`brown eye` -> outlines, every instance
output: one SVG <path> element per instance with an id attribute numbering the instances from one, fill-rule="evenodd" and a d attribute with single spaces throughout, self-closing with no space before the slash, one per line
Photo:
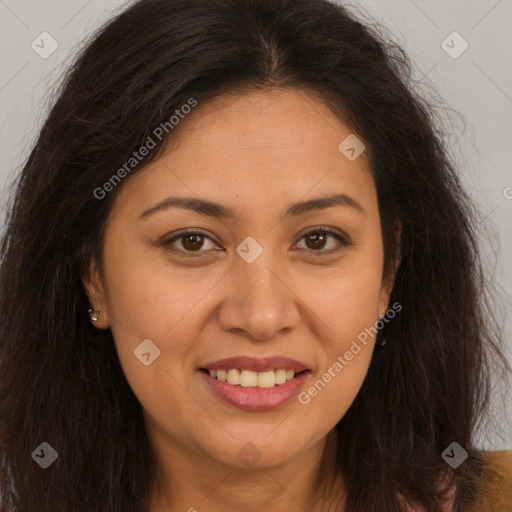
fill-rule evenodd
<path id="1" fill-rule="evenodd" d="M 204 241 L 202 235 L 194 234 L 189 235 L 181 236 L 182 240 L 182 246 L 186 249 L 192 251 L 196 251 L 200 249 L 203 245 Z"/>
<path id="2" fill-rule="evenodd" d="M 211 238 L 207 235 L 205 233 L 193 231 L 187 231 L 174 236 L 168 240 L 164 241 L 162 245 L 169 248 L 175 252 L 182 253 L 188 253 L 191 255 L 190 253 L 198 253 L 194 255 L 200 256 L 210 251 L 204 249 L 205 242 L 209 241 L 213 247 L 215 244 Z"/>
<path id="3" fill-rule="evenodd" d="M 324 254 L 338 252 L 341 248 L 352 245 L 345 237 L 328 227 L 317 228 L 311 229 L 301 236 L 301 240 L 304 239 L 306 250 L 308 250 L 319 255 Z M 337 241 L 337 245 L 327 247 L 329 239 L 333 239 Z"/>
<path id="4" fill-rule="evenodd" d="M 320 232 L 316 232 L 309 234 L 305 237 L 307 247 L 313 250 L 324 249 L 325 244 L 327 238 L 325 234 Z"/>
<path id="5" fill-rule="evenodd" d="M 352 245 L 345 237 L 328 227 L 323 227 L 312 229 L 303 234 L 300 240 L 304 239 L 306 246 L 304 249 L 317 255 L 334 253 L 345 247 Z M 212 252 L 204 248 L 205 242 L 210 242 L 215 249 L 216 243 L 205 233 L 198 231 L 187 231 L 176 235 L 162 243 L 163 246 L 169 247 L 172 251 L 190 256 L 200 256 Z M 330 239 L 338 242 L 328 247 Z"/>

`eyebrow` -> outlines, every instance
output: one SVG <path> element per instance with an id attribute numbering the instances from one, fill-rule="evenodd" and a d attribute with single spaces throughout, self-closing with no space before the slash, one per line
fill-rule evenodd
<path id="1" fill-rule="evenodd" d="M 205 199 L 199 198 L 171 196 L 140 213 L 139 220 L 144 219 L 157 212 L 172 208 L 180 208 L 193 211 L 201 215 L 217 218 L 235 219 L 237 216 L 234 211 L 228 206 Z M 360 202 L 346 194 L 342 193 L 338 193 L 329 196 L 316 198 L 295 203 L 289 206 L 284 217 L 296 217 L 307 213 L 316 210 L 324 209 L 337 206 L 350 207 L 362 214 L 366 213 L 365 212 Z"/>

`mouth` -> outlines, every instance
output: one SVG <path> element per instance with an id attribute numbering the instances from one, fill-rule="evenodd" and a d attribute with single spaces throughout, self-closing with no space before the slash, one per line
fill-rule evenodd
<path id="1" fill-rule="evenodd" d="M 217 361 L 198 368 L 198 372 L 206 385 L 206 389 L 211 393 L 212 398 L 220 399 L 223 403 L 247 411 L 263 411 L 275 409 L 283 406 L 295 398 L 304 386 L 307 379 L 312 375 L 312 371 L 301 362 L 283 357 L 272 357 L 264 359 L 257 359 L 249 357 L 235 357 Z"/>

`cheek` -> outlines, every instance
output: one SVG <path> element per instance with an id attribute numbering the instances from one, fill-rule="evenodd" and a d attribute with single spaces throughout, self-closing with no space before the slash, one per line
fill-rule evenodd
<path id="1" fill-rule="evenodd" d="M 303 405 L 322 412 L 323 417 L 329 416 L 329 422 L 336 422 L 345 414 L 361 388 L 372 358 L 374 342 L 373 337 L 374 333 L 373 329 L 378 319 L 379 298 L 382 272 L 381 255 L 378 246 L 372 251 L 350 258 L 328 275 L 315 275 L 314 285 L 304 289 L 310 290 L 301 297 L 315 313 L 322 349 L 321 365 L 314 380 L 308 385 L 299 401 Z"/>
<path id="2" fill-rule="evenodd" d="M 369 247 L 365 250 L 351 253 L 337 265 L 327 270 L 308 271 L 308 277 L 302 280 L 301 289 L 301 297 L 304 301 L 316 314 L 318 319 L 325 327 L 324 331 L 329 341 L 328 345 L 342 351 L 348 340 L 354 339 L 366 328 L 374 325 L 378 318 L 380 296 L 382 276 L 382 253 L 378 247 L 373 248 Z"/>
<path id="3" fill-rule="evenodd" d="M 319 373 L 313 377 L 298 397 L 298 402 L 314 416 L 317 411 L 323 422 L 332 425 L 337 423 L 345 414 L 359 392 L 367 373 L 372 355 L 372 347 L 355 341 L 354 345 L 349 342 L 347 349 L 333 356 L 326 367 L 322 368 Z"/>
<path id="4" fill-rule="evenodd" d="M 184 378 L 184 365 L 191 347 L 200 335 L 201 323 L 197 317 L 202 300 L 214 283 L 210 279 L 193 278 L 194 272 L 172 271 L 170 265 L 154 261 L 119 243 L 105 246 L 105 266 L 108 314 L 117 352 L 125 374 L 139 400 L 148 408 L 164 399 L 169 401 L 169 390 L 175 389 Z M 136 355 L 148 353 L 138 347 L 150 346 L 150 365 L 146 366 Z"/>
<path id="5" fill-rule="evenodd" d="M 108 308 L 114 324 L 120 324 L 122 337 L 127 332 L 141 339 L 149 337 L 160 338 L 178 328 L 185 321 L 188 314 L 202 299 L 215 282 L 215 272 L 174 266 L 159 255 L 154 250 L 148 251 L 136 244 L 119 240 L 119 243 L 111 243 L 105 246 L 105 268 L 108 279 L 106 283 Z"/>
<path id="6" fill-rule="evenodd" d="M 191 349 L 200 336 L 202 327 L 201 316 L 205 314 L 202 301 L 219 277 L 189 271 L 172 269 L 170 264 L 155 263 L 146 257 L 141 257 L 133 250 L 121 250 L 122 244 L 105 246 L 105 273 L 108 277 L 107 285 L 108 293 L 107 299 L 112 331 L 120 362 L 130 386 L 145 411 L 153 418 L 159 418 L 169 431 L 178 436 L 180 423 L 169 419 L 179 417 L 186 423 L 190 423 L 203 412 L 199 402 L 188 390 L 186 384 L 189 377 L 186 364 L 189 360 Z M 133 351 L 139 354 L 150 352 L 150 364 L 146 366 Z M 139 348 L 143 342 L 145 346 L 144 353 Z"/>
<path id="7" fill-rule="evenodd" d="M 318 416 L 322 423 L 334 425 L 344 416 L 357 395 L 367 374 L 373 353 L 374 342 L 372 328 L 375 324 L 378 301 L 378 287 L 370 281 L 364 287 L 362 279 L 347 278 L 341 286 L 341 278 L 339 284 L 323 294 L 321 305 L 315 308 L 322 337 L 319 349 L 319 367 L 299 398 L 299 403 L 309 411 L 310 417 Z"/>

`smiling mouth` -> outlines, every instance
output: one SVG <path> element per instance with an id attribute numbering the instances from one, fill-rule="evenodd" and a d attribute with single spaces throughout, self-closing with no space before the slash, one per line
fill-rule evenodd
<path id="1" fill-rule="evenodd" d="M 298 372 L 292 370 L 282 369 L 278 369 L 259 372 L 248 370 L 243 370 L 235 368 L 225 369 L 213 369 L 209 370 L 201 367 L 200 371 L 221 382 L 226 382 L 229 384 L 246 388 L 258 388 L 267 389 L 282 385 L 309 371 L 305 370 Z"/>

